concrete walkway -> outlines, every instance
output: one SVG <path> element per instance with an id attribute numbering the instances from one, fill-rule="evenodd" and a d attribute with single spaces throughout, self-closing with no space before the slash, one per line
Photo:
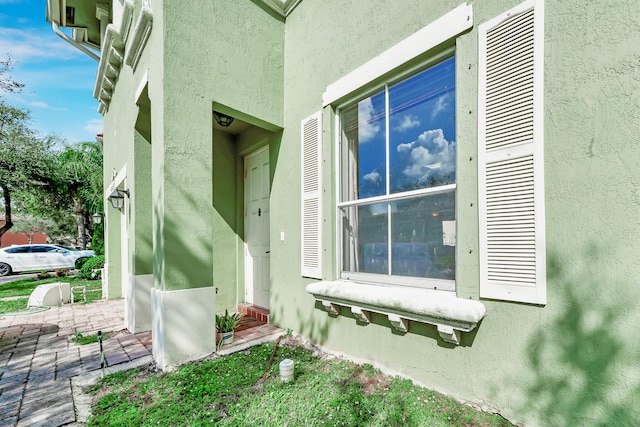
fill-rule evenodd
<path id="1" fill-rule="evenodd" d="M 150 332 L 131 335 L 122 330 L 124 323 L 124 300 L 96 301 L 90 304 L 67 304 L 37 313 L 17 316 L 0 316 L 0 427 L 44 426 L 48 427 L 67 426 L 81 426 L 89 415 L 90 397 L 82 392 L 82 388 L 93 383 L 101 376 L 99 345 L 95 343 L 80 346 L 69 340 L 75 334 L 91 335 L 98 331 L 114 333 L 112 337 L 103 342 L 108 373 L 153 363 Z M 284 331 L 271 325 L 264 324 L 253 328 L 237 332 L 235 343 L 223 347 L 218 354 L 222 355 L 239 351 L 256 344 L 277 339 Z"/>

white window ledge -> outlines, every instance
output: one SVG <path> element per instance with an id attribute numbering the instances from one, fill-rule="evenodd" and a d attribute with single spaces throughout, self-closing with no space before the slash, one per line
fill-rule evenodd
<path id="1" fill-rule="evenodd" d="M 307 285 L 306 290 L 322 303 L 325 310 L 334 315 L 338 315 L 340 306 L 349 307 L 358 321 L 369 323 L 371 312 L 379 313 L 387 316 L 393 327 L 403 333 L 408 332 L 408 320 L 435 325 L 439 334 L 445 341 L 459 346 L 461 332 L 468 332 L 474 329 L 486 314 L 486 307 L 480 302 L 475 300 L 459 298 L 452 292 L 405 287 L 364 284 L 346 281 L 320 281 Z"/>

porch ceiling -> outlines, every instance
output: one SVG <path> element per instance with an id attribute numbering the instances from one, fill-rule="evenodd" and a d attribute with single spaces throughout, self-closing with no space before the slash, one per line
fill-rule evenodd
<path id="1" fill-rule="evenodd" d="M 215 117 L 213 121 L 213 126 L 214 130 L 218 131 L 232 134 L 236 135 L 241 133 L 247 129 L 252 125 L 248 123 L 236 118 L 235 117 L 233 121 L 230 126 L 224 127 L 220 125 L 220 124 L 216 122 Z"/>

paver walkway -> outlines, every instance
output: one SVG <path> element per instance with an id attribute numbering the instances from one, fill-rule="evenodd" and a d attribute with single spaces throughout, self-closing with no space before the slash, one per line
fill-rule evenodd
<path id="1" fill-rule="evenodd" d="M 0 316 L 0 426 L 59 426 L 76 422 L 71 378 L 100 369 L 99 343 L 94 343 L 80 346 L 68 339 L 76 333 L 95 334 L 99 330 L 104 332 L 115 332 L 121 330 L 124 324 L 124 300 L 113 300 L 83 304 L 65 305 L 37 313 L 15 316 Z M 133 335 L 123 333 L 105 340 L 103 346 L 107 367 L 143 358 L 151 362 L 151 332 Z"/>
<path id="2" fill-rule="evenodd" d="M 101 368 L 98 342 L 81 346 L 69 339 L 75 333 L 90 334 L 112 332 L 117 334 L 104 341 L 103 346 L 107 366 L 111 369 L 124 369 L 153 362 L 150 332 L 131 335 L 122 330 L 124 323 L 124 300 L 95 301 L 90 304 L 67 304 L 37 313 L 17 316 L 0 316 L 0 427 L 44 426 L 48 427 L 67 426 L 80 426 L 88 414 L 87 398 L 79 392 L 80 385 L 86 385 L 99 377 Z M 224 347 L 217 353 L 222 355 L 232 353 L 262 342 L 274 340 L 285 331 L 268 324 L 236 332 L 236 339 L 233 344 Z"/>

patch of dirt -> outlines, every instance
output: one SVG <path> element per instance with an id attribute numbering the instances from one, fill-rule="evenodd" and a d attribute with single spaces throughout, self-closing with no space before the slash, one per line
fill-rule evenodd
<path id="1" fill-rule="evenodd" d="M 327 353 L 322 350 L 316 345 L 301 336 L 297 335 L 284 335 L 280 342 L 280 347 L 293 348 L 291 349 L 300 347 L 305 349 L 311 352 L 313 356 L 323 360 L 326 359 L 332 359 L 336 357 Z"/>
<path id="2" fill-rule="evenodd" d="M 155 375 L 158 371 L 157 365 L 154 362 L 138 368 L 139 370 L 136 375 L 127 379 L 131 384 L 130 388 L 134 388 L 138 385 L 147 382 L 150 375 Z M 91 402 L 92 407 L 104 396 L 114 391 L 114 386 L 109 384 L 97 384 L 86 387 L 84 390 L 85 393 L 92 393 Z"/>
<path id="3" fill-rule="evenodd" d="M 385 390 L 389 390 L 391 382 L 391 378 L 385 375 L 379 372 L 371 376 L 367 376 L 361 373 L 356 379 L 362 386 L 363 394 L 368 395 L 374 394 L 381 389 Z"/>

